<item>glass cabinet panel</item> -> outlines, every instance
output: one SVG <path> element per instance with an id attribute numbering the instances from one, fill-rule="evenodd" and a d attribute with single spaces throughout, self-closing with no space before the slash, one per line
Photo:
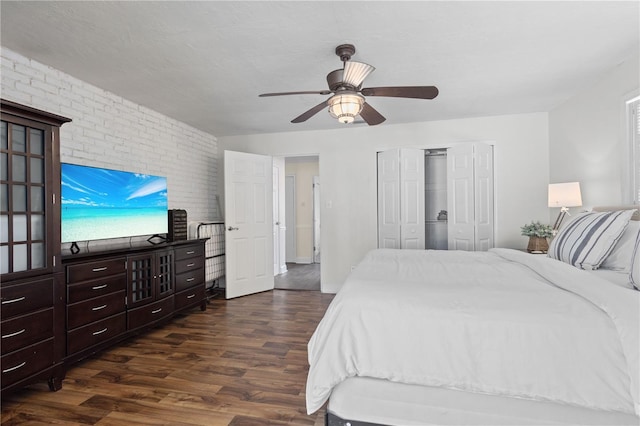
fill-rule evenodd
<path id="1" fill-rule="evenodd" d="M 31 195 L 31 212 L 44 212 L 44 187 L 37 187 L 33 186 L 30 191 Z"/>
<path id="2" fill-rule="evenodd" d="M 7 150 L 8 148 L 8 131 L 7 133 L 8 123 L 3 121 L 1 122 L 0 133 L 0 149 Z"/>
<path id="3" fill-rule="evenodd" d="M 27 270 L 27 244 L 17 244 L 13 246 L 13 271 L 16 272 Z"/>
<path id="4" fill-rule="evenodd" d="M 12 127 L 12 134 L 11 147 L 14 152 L 26 152 L 26 130 L 24 126 L 17 125 L 13 124 Z"/>
<path id="5" fill-rule="evenodd" d="M 16 182 L 27 182 L 26 175 L 26 157 L 22 155 L 15 155 L 15 153 L 12 157 L 12 180 Z"/>
<path id="6" fill-rule="evenodd" d="M 44 183 L 44 160 L 41 158 L 36 158 L 32 157 L 30 167 L 30 183 L 37 183 L 41 184 Z"/>
<path id="7" fill-rule="evenodd" d="M 9 272 L 9 259 L 8 252 L 9 254 L 8 246 L 0 246 L 0 273 L 4 274 L 8 272 Z"/>
<path id="8" fill-rule="evenodd" d="M 17 242 L 27 241 L 27 224 L 26 215 L 19 215 L 15 214 L 13 217 L 12 229 L 13 231 L 13 240 Z"/>
<path id="9" fill-rule="evenodd" d="M 13 189 L 12 204 L 14 212 L 27 212 L 27 204 L 26 199 L 27 187 L 23 185 L 13 185 Z"/>
<path id="10" fill-rule="evenodd" d="M 30 131 L 30 150 L 31 154 L 40 155 L 44 155 L 44 132 L 39 129 L 35 129 L 31 128 Z"/>
<path id="11" fill-rule="evenodd" d="M 45 248 L 44 243 L 31 243 L 31 269 L 37 268 L 41 268 L 45 266 Z"/>
<path id="12" fill-rule="evenodd" d="M 31 240 L 45 240 L 45 223 L 44 219 L 45 219 L 44 215 L 33 214 L 31 217 Z"/>

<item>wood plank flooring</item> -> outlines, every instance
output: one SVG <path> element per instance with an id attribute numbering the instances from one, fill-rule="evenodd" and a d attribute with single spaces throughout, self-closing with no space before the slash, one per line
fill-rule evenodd
<path id="1" fill-rule="evenodd" d="M 324 409 L 310 416 L 306 415 L 305 387 L 308 368 L 306 344 L 333 297 L 316 291 L 297 291 L 275 290 L 230 300 L 212 299 L 205 313 L 196 309 L 177 317 L 166 325 L 134 338 L 75 365 L 68 372 L 61 391 L 51 393 L 45 383 L 37 384 L 11 395 L 2 401 L 1 425 L 33 424 L 84 425 L 292 425 L 323 425 Z"/>

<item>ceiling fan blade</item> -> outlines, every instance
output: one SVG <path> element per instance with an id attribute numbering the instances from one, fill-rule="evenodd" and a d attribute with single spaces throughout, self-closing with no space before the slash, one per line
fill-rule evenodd
<path id="1" fill-rule="evenodd" d="M 436 86 L 399 86 L 395 87 L 362 88 L 361 92 L 363 96 L 368 96 L 401 97 L 402 98 L 433 99 L 438 95 L 439 92 Z"/>
<path id="2" fill-rule="evenodd" d="M 356 88 L 360 86 L 364 80 L 369 74 L 375 70 L 373 66 L 363 63 L 352 61 L 347 61 L 344 66 L 343 77 L 342 79 L 343 83 L 348 84 Z"/>
<path id="3" fill-rule="evenodd" d="M 307 120 L 316 114 L 327 106 L 327 102 L 326 100 L 321 103 L 310 109 L 299 116 L 295 118 L 290 122 L 294 123 L 299 123 L 303 122 Z"/>
<path id="4" fill-rule="evenodd" d="M 383 116 L 376 110 L 367 103 L 366 102 L 363 104 L 363 108 L 359 115 L 370 125 L 376 125 L 383 122 L 387 119 Z"/>
<path id="5" fill-rule="evenodd" d="M 332 92 L 328 90 L 323 90 L 321 91 L 308 91 L 286 92 L 270 93 L 260 94 L 259 97 L 281 96 L 286 95 L 312 94 L 316 94 L 325 95 L 331 94 Z"/>

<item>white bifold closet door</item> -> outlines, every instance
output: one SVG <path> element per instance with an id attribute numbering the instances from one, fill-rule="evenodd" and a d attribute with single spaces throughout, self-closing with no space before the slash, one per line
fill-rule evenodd
<path id="1" fill-rule="evenodd" d="M 485 251 L 494 246 L 494 211 L 493 150 L 492 146 L 484 143 L 461 144 L 447 149 L 447 182 L 448 214 L 448 248 L 452 250 Z"/>
<path id="2" fill-rule="evenodd" d="M 483 143 L 471 143 L 460 145 L 447 149 L 447 168 L 448 250 L 484 251 L 494 247 L 493 146 Z M 425 249 L 425 150 L 403 148 L 378 152 L 378 248 Z"/>
<path id="3" fill-rule="evenodd" d="M 403 148 L 390 150 L 378 153 L 378 234 L 379 248 L 424 249 L 425 245 L 424 150 L 418 149 Z"/>

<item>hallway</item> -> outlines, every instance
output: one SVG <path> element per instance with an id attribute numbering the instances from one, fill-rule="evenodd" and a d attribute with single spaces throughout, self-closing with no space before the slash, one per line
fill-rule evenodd
<path id="1" fill-rule="evenodd" d="M 293 290 L 311 290 L 320 291 L 320 264 L 318 263 L 307 264 L 287 263 L 287 271 L 286 273 L 275 276 L 274 286 L 276 289 Z"/>

